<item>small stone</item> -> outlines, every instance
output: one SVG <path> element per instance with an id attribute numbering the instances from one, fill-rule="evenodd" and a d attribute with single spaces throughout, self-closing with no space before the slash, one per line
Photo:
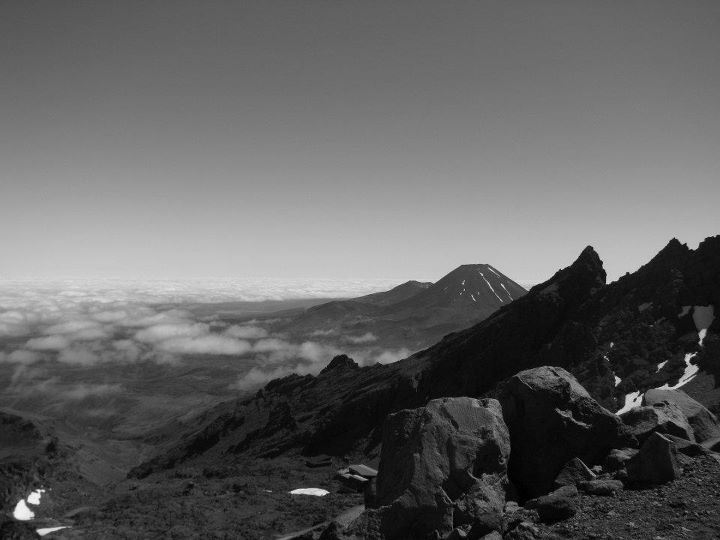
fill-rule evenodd
<path id="1" fill-rule="evenodd" d="M 622 482 L 618 480 L 603 479 L 599 479 L 581 483 L 579 487 L 588 494 L 600 496 L 611 496 L 624 489 L 624 487 Z"/>
<path id="2" fill-rule="evenodd" d="M 582 482 L 593 480 L 597 477 L 585 464 L 580 458 L 573 458 L 564 465 L 554 482 L 555 490 L 563 486 L 577 485 Z"/>

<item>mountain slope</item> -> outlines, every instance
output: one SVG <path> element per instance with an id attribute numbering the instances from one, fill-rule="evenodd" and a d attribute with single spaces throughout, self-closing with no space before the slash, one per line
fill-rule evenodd
<path id="1" fill-rule="evenodd" d="M 373 333 L 385 347 L 396 346 L 416 350 L 430 345 L 448 333 L 459 330 L 484 319 L 501 307 L 524 295 L 526 290 L 488 264 L 462 265 L 445 276 L 435 284 L 410 281 L 388 291 L 348 300 L 333 301 L 310 308 L 298 316 L 288 320 L 279 327 L 281 331 L 300 337 L 317 331 L 326 335 L 360 334 Z"/>
<path id="2" fill-rule="evenodd" d="M 379 306 L 388 306 L 410 298 L 416 295 L 432 286 L 432 282 L 421 282 L 410 280 L 387 291 L 369 294 L 355 299 L 358 302 Z"/>

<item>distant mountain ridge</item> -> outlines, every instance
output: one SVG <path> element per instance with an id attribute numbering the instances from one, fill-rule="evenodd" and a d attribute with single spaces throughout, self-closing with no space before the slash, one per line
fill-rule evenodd
<path id="1" fill-rule="evenodd" d="M 500 308 L 523 296 L 528 291 L 489 264 L 466 264 L 458 267 L 435 283 L 409 281 L 390 290 L 352 299 L 334 301 L 311 307 L 284 323 L 283 331 L 301 335 L 316 332 L 340 334 L 354 334 L 372 332 L 385 345 L 401 346 L 416 350 L 430 345 L 448 333 L 459 330 L 484 319 Z"/>

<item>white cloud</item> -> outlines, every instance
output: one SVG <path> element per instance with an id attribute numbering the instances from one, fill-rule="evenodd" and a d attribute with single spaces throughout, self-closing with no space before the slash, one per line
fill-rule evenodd
<path id="1" fill-rule="evenodd" d="M 30 364 L 38 362 L 41 358 L 41 357 L 38 353 L 22 349 L 19 349 L 7 354 L 5 352 L 0 358 L 0 362 L 22 364 Z"/>
<path id="2" fill-rule="evenodd" d="M 224 333 L 232 337 L 242 339 L 257 339 L 266 338 L 268 334 L 267 330 L 258 326 L 244 325 L 235 325 L 226 329 Z"/>
<path id="3" fill-rule="evenodd" d="M 43 333 L 48 335 L 59 334 L 65 334 L 74 333 L 90 329 L 100 328 L 100 326 L 97 322 L 88 320 L 74 320 L 52 325 L 44 329 Z"/>
<path id="4" fill-rule="evenodd" d="M 177 337 L 168 339 L 161 342 L 156 346 L 162 351 L 179 354 L 206 354 L 229 355 L 245 355 L 253 349 L 248 342 L 221 335 L 213 334 L 195 337 Z"/>
<path id="5" fill-rule="evenodd" d="M 338 334 L 338 329 L 334 329 L 330 328 L 332 329 L 319 329 L 312 332 L 311 332 L 310 336 L 316 337 L 325 337 L 334 336 Z"/>
<path id="6" fill-rule="evenodd" d="M 365 334 L 357 336 L 345 336 L 345 339 L 349 342 L 355 344 L 360 344 L 373 342 L 378 340 L 376 335 L 370 332 L 365 333 Z"/>
<path id="7" fill-rule="evenodd" d="M 408 357 L 412 354 L 410 350 L 406 348 L 403 348 L 395 350 L 387 350 L 375 357 L 375 362 L 382 364 L 388 364 L 396 362 L 400 360 Z"/>
<path id="8" fill-rule="evenodd" d="M 58 389 L 58 394 L 67 399 L 77 400 L 81 400 L 91 396 L 103 396 L 121 393 L 123 389 L 120 384 L 92 384 L 78 383 L 65 388 Z"/>
<path id="9" fill-rule="evenodd" d="M 33 338 L 26 343 L 25 347 L 32 350 L 46 350 L 48 351 L 53 350 L 58 351 L 67 348 L 71 342 L 66 337 L 59 335 L 52 335 L 52 336 Z"/>
<path id="10" fill-rule="evenodd" d="M 135 334 L 135 338 L 139 341 L 152 343 L 158 342 L 172 338 L 187 338 L 198 337 L 208 333 L 209 329 L 209 325 L 202 323 L 178 323 L 176 324 L 158 324 L 139 331 Z"/>
<path id="11" fill-rule="evenodd" d="M 61 351 L 57 359 L 61 363 L 88 366 L 94 365 L 100 363 L 102 360 L 100 356 L 86 347 L 78 346 L 73 346 Z"/>
<path id="12" fill-rule="evenodd" d="M 314 363 L 321 362 L 325 363 L 329 361 L 335 356 L 342 353 L 342 351 L 335 347 L 330 345 L 307 341 L 301 344 L 299 348 L 299 356 Z"/>
<path id="13" fill-rule="evenodd" d="M 321 370 L 323 366 L 316 364 L 307 365 L 301 364 L 294 367 L 284 366 L 278 367 L 271 370 L 266 370 L 256 367 L 252 368 L 248 373 L 238 378 L 238 380 L 229 387 L 232 389 L 246 391 L 261 387 L 268 382 L 274 379 L 287 376 L 293 373 L 301 375 L 305 375 L 310 374 L 315 375 Z"/>

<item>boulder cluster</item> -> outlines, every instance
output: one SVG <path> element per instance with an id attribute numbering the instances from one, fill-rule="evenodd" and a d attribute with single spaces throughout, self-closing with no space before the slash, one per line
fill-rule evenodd
<path id="1" fill-rule="evenodd" d="M 642 406 L 619 417 L 599 405 L 568 371 L 557 367 L 541 367 L 520 372 L 502 384 L 496 400 L 459 397 L 430 400 L 424 407 L 402 410 L 388 416 L 384 425 L 381 458 L 377 477 L 366 495 L 366 511 L 346 527 L 333 522 L 319 537 L 323 540 L 345 540 L 367 538 L 390 540 L 534 539 L 538 523 L 554 523 L 576 515 L 580 492 L 597 497 L 613 496 L 623 489 L 653 486 L 672 481 L 682 474 L 678 453 L 690 455 L 709 454 L 716 450 L 720 435 L 720 422 L 711 412 L 679 390 L 648 391 Z"/>

